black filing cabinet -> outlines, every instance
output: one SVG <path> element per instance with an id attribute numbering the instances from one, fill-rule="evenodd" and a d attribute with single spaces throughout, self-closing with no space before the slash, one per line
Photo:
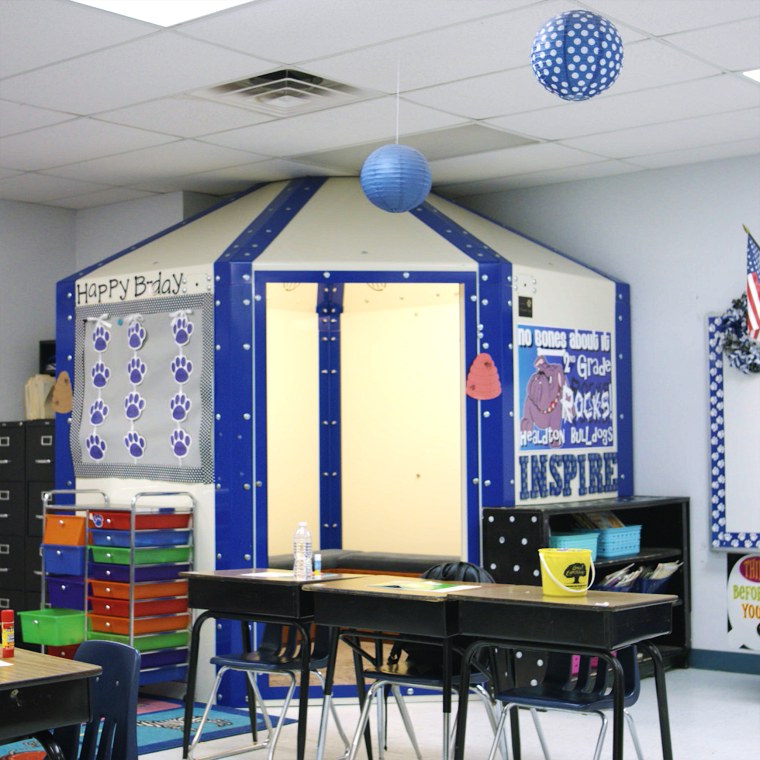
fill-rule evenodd
<path id="1" fill-rule="evenodd" d="M 9 608 L 15 611 L 39 608 L 41 589 L 41 569 L 40 546 L 42 534 L 42 493 L 54 487 L 54 420 L 35 420 L 23 422 L 0 422 L 0 609 Z"/>

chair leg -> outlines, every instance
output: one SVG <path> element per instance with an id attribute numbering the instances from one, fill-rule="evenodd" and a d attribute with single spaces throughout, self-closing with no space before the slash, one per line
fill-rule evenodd
<path id="1" fill-rule="evenodd" d="M 378 760 L 384 760 L 387 737 L 386 712 L 386 707 L 387 687 L 383 685 L 383 688 L 376 697 L 376 708 L 377 756 Z"/>
<path id="2" fill-rule="evenodd" d="M 329 705 L 329 712 L 332 716 L 341 739 L 347 752 L 349 748 L 349 741 L 338 715 L 334 702 L 330 698 Z M 325 679 L 321 672 L 317 670 L 310 671 L 316 676 L 324 693 Z"/>
<path id="3" fill-rule="evenodd" d="M 593 760 L 599 760 L 607 730 L 608 724 L 608 720 L 606 714 L 602 712 L 595 712 L 600 717 L 602 724 L 597 741 Z"/>
<path id="4" fill-rule="evenodd" d="M 362 709 L 359 720 L 352 739 L 347 760 L 355 760 L 357 751 L 362 740 L 365 728 L 367 723 L 372 702 L 379 688 L 383 686 L 385 682 L 379 681 L 375 681 L 370 687 L 367 692 L 363 708 Z"/>
<path id="5" fill-rule="evenodd" d="M 545 737 L 538 715 L 537 710 L 530 707 L 530 711 L 542 749 L 544 755 L 546 760 L 551 760 L 550 755 Z M 513 709 L 517 709 L 516 705 L 512 705 Z"/>
<path id="6" fill-rule="evenodd" d="M 499 736 L 497 729 L 497 722 L 494 705 L 492 703 L 490 695 L 487 689 L 481 685 L 477 685 L 474 690 L 481 700 L 486 710 L 488 719 L 495 736 Z M 499 737 L 499 745 L 501 754 L 504 760 L 509 760 L 509 756 L 508 749 L 505 737 Z"/>
<path id="7" fill-rule="evenodd" d="M 403 723 L 413 747 L 417 760 L 422 760 L 422 755 L 417 741 L 416 736 L 409 713 L 402 694 L 398 685 L 392 684 L 391 690 L 398 706 L 399 711 L 401 715 Z"/>
<path id="8" fill-rule="evenodd" d="M 639 740 L 638 735 L 633 717 L 627 709 L 624 713 L 626 720 L 628 724 L 634 746 L 638 760 L 644 760 L 642 749 Z"/>
<path id="9" fill-rule="evenodd" d="M 211 708 L 215 701 L 216 696 L 222 677 L 228 668 L 224 667 L 219 670 L 204 710 L 194 736 L 188 749 L 187 760 L 194 760 L 195 754 L 195 750 L 200 740 L 203 728 Z"/>
<path id="10" fill-rule="evenodd" d="M 494 738 L 488 756 L 488 760 L 494 760 L 502 737 L 507 716 L 509 713 L 509 704 L 505 703 L 502 708 L 494 733 Z"/>

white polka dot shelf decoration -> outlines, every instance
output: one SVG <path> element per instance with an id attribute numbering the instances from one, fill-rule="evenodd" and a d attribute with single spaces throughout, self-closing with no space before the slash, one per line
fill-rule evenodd
<path id="1" fill-rule="evenodd" d="M 595 14 L 582 10 L 573 10 L 561 14 L 547 21 L 534 38 L 531 53 L 531 65 L 538 80 L 546 89 L 566 100 L 577 101 L 586 100 L 599 94 L 609 88 L 616 80 L 621 70 L 623 58 L 623 45 L 616 28 L 611 22 Z"/>

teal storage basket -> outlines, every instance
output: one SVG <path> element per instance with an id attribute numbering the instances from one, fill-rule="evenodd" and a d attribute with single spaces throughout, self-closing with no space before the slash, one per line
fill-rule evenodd
<path id="1" fill-rule="evenodd" d="M 591 549 L 591 562 L 596 562 L 598 551 L 598 533 L 593 531 L 589 532 L 578 531 L 566 533 L 552 533 L 549 538 L 549 548 L 568 549 Z"/>
<path id="2" fill-rule="evenodd" d="M 612 558 L 622 556 L 639 554 L 640 549 L 641 531 L 642 525 L 634 525 L 618 528 L 611 528 L 598 531 L 599 536 L 598 551 L 599 558 Z"/>

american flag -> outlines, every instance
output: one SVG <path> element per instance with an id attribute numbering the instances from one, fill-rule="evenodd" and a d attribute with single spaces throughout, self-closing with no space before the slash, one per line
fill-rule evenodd
<path id="1" fill-rule="evenodd" d="M 748 233 L 747 262 L 747 328 L 749 336 L 756 340 L 760 339 L 760 250 L 752 235 Z"/>

